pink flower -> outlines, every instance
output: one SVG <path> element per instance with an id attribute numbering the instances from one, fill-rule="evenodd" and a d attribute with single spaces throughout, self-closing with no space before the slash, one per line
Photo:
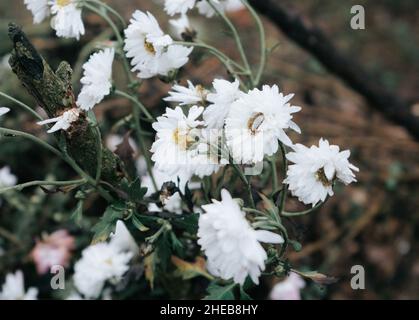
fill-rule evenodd
<path id="1" fill-rule="evenodd" d="M 30 255 L 34 261 L 38 274 L 44 274 L 48 272 L 53 265 L 60 265 L 64 267 L 68 266 L 72 254 L 71 252 L 75 247 L 75 240 L 73 236 L 69 235 L 66 230 L 61 229 L 56 231 L 48 236 L 43 236 L 43 240 L 38 240 Z"/>
<path id="2" fill-rule="evenodd" d="M 291 273 L 286 279 L 281 282 L 277 283 L 273 288 L 270 294 L 270 300 L 301 300 L 300 289 L 305 288 L 305 282 L 302 277 L 295 273 Z"/>

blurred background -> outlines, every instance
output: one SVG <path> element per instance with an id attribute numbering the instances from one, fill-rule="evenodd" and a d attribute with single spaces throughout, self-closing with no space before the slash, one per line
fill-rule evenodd
<path id="1" fill-rule="evenodd" d="M 313 145 L 321 137 L 352 151 L 351 161 L 360 168 L 358 182 L 336 190 L 336 196 L 330 199 L 320 210 L 307 216 L 286 221 L 291 234 L 303 244 L 303 250 L 287 254 L 291 263 L 298 269 L 315 269 L 340 279 L 335 283 L 325 287 L 309 283 L 303 292 L 303 297 L 309 299 L 419 299 L 419 144 L 402 128 L 389 121 L 365 102 L 363 98 L 326 70 L 309 54 L 297 46 L 265 18 L 269 48 L 276 46 L 269 59 L 263 83 L 278 84 L 285 93 L 295 92 L 294 104 L 302 106 L 304 110 L 295 116 L 304 134 L 292 136 L 294 141 Z M 413 107 L 419 117 L 419 4 L 417 0 L 368 0 L 346 1 L 320 0 L 281 0 L 282 5 L 321 28 L 341 51 L 363 65 L 383 88 L 388 88 L 400 96 L 418 102 Z M 58 39 L 47 23 L 33 25 L 31 16 L 21 1 L 2 1 L 0 3 L 0 90 L 33 105 L 32 101 L 7 67 L 7 56 L 11 48 L 7 36 L 7 22 L 14 21 L 21 24 L 34 44 L 55 68 L 61 60 L 68 60 L 75 70 L 75 88 L 80 77 L 81 67 L 91 52 L 85 46 L 110 34 L 104 22 L 95 15 L 85 14 L 86 34 L 80 41 Z M 60 193 L 50 195 L 38 190 L 28 190 L 24 195 L 31 200 L 29 206 L 21 208 L 28 202 L 17 197 L 0 206 L 0 245 L 3 249 L 0 259 L 0 275 L 12 267 L 20 266 L 36 277 L 27 255 L 29 246 L 42 231 L 58 224 L 73 228 L 67 217 L 76 204 Z M 68 177 L 67 167 L 27 141 L 0 140 L 0 168 L 7 164 L 20 182 L 42 179 L 53 171 L 58 177 Z M 199 36 L 234 57 L 238 57 L 233 40 L 226 35 L 221 20 L 192 16 L 191 21 Z M 215 77 L 228 77 L 216 59 L 197 54 L 182 72 L 182 78 L 209 85 Z M 134 9 L 150 10 L 159 20 L 164 30 L 170 30 L 162 5 L 150 0 L 113 0 L 108 2 L 128 20 Z M 246 50 L 253 62 L 258 62 L 257 33 L 252 20 L 245 10 L 229 14 L 242 35 Z M 157 114 L 165 107 L 161 99 L 171 87 L 156 78 L 145 83 L 141 90 L 144 104 Z M 113 123 L 129 112 L 129 104 L 126 100 L 112 99 L 95 108 L 99 119 L 109 124 L 109 133 Z M 24 130 L 45 138 L 45 134 L 28 115 L 15 107 L 10 115 L 0 121 L 2 126 Z M 366 30 L 352 30 L 350 26 L 350 8 L 357 3 L 363 5 L 366 13 Z M 350 270 L 353 265 L 361 265 L 365 268 L 366 290 L 352 290 L 350 286 Z M 254 296 L 264 298 L 275 280 L 268 279 Z M 100 205 L 87 208 L 88 215 L 100 215 L 104 210 Z M 299 210 L 299 204 L 295 201 L 290 201 L 288 210 Z M 11 103 L 0 98 L 0 106 L 7 106 Z"/>

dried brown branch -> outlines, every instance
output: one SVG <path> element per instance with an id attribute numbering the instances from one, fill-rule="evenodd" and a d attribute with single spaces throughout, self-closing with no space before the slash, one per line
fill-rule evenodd
<path id="1" fill-rule="evenodd" d="M 13 50 L 9 62 L 12 69 L 26 89 L 35 99 L 38 104 L 45 110 L 49 117 L 57 117 L 67 110 L 76 107 L 75 98 L 71 84 L 72 70 L 68 63 L 62 62 L 55 73 L 48 64 L 36 50 L 19 26 L 10 23 L 9 28 L 9 36 L 13 44 Z M 93 177 L 96 173 L 98 153 L 96 131 L 88 122 L 86 113 L 82 112 L 79 120 L 72 125 L 65 133 L 66 144 L 70 156 L 85 170 Z M 102 147 L 103 153 L 101 179 L 111 184 L 118 184 L 124 174 L 122 162 L 117 156 L 104 146 Z"/>

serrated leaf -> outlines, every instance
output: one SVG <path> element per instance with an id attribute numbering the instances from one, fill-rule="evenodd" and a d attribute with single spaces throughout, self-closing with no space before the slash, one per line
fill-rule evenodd
<path id="1" fill-rule="evenodd" d="M 208 286 L 207 290 L 208 294 L 203 300 L 233 300 L 235 299 L 234 295 L 233 290 L 236 285 L 235 283 L 229 285 L 223 286 L 217 284 L 213 282 Z"/>
<path id="2" fill-rule="evenodd" d="M 137 202 L 142 200 L 147 191 L 147 188 L 143 187 L 141 187 L 141 182 L 139 178 L 136 178 L 128 187 L 128 188 L 127 192 L 130 199 Z"/>
<path id="3" fill-rule="evenodd" d="M 125 204 L 122 202 L 118 202 L 108 206 L 100 220 L 97 224 L 93 226 L 92 231 L 94 231 L 94 235 L 93 237 L 92 244 L 100 242 L 106 241 L 111 233 L 115 231 L 116 224 L 117 220 L 124 218 Z"/>
<path id="4" fill-rule="evenodd" d="M 195 262 L 188 262 L 179 258 L 180 257 L 172 256 L 171 259 L 172 263 L 177 267 L 177 274 L 181 276 L 185 280 L 187 280 L 199 276 L 203 276 L 209 279 L 213 278 L 206 270 L 206 260 L 202 257 L 197 257 Z"/>

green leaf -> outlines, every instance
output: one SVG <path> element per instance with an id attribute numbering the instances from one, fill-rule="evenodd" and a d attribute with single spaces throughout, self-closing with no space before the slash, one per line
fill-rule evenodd
<path id="1" fill-rule="evenodd" d="M 160 236 L 157 241 L 155 251 L 158 257 L 159 268 L 160 267 L 162 271 L 166 271 L 170 261 L 172 253 L 170 244 L 167 232 L 163 232 Z"/>
<path id="2" fill-rule="evenodd" d="M 203 276 L 209 279 L 213 278 L 206 270 L 206 263 L 204 257 L 197 257 L 195 262 L 189 262 L 181 259 L 173 255 L 171 258 L 171 262 L 177 267 L 176 273 L 180 276 L 185 280 L 188 280 L 198 276 Z"/>
<path id="3" fill-rule="evenodd" d="M 279 212 L 277 207 L 274 202 L 263 194 L 261 193 L 259 193 L 259 194 L 262 199 L 264 206 L 274 220 L 276 218 L 274 217 L 279 217 Z"/>
<path id="4" fill-rule="evenodd" d="M 244 290 L 243 286 L 240 286 L 240 300 L 253 300 Z"/>
<path id="5" fill-rule="evenodd" d="M 107 240 L 110 234 L 115 231 L 116 224 L 117 220 L 122 219 L 125 214 L 125 202 L 117 202 L 109 206 L 108 206 L 100 220 L 97 224 L 93 226 L 92 231 L 94 231 L 94 235 L 93 237 L 92 244 L 93 244 Z"/>
<path id="6" fill-rule="evenodd" d="M 128 187 L 128 188 L 127 192 L 130 199 L 136 202 L 141 201 L 146 193 L 147 192 L 147 188 L 145 188 L 141 187 L 141 182 L 139 178 L 136 178 Z"/>
<path id="7" fill-rule="evenodd" d="M 176 236 L 174 233 L 175 232 L 170 232 L 170 238 L 172 246 L 173 251 L 177 253 L 179 255 L 181 255 L 183 251 L 184 247 L 182 243 Z"/>
<path id="8" fill-rule="evenodd" d="M 79 227 L 81 224 L 81 223 L 83 215 L 83 206 L 84 202 L 85 201 L 81 200 L 80 201 L 79 200 L 75 209 L 70 217 L 70 219 L 72 219 Z"/>
<path id="9" fill-rule="evenodd" d="M 142 223 L 138 217 L 134 214 L 133 216 L 132 214 L 132 221 L 135 227 L 139 229 L 141 232 L 145 232 L 149 230 L 149 228 Z"/>
<path id="10" fill-rule="evenodd" d="M 191 234 L 196 234 L 198 228 L 198 224 L 199 214 L 192 213 L 194 214 L 185 214 L 178 217 L 180 218 L 173 219 L 172 222 L 173 225 L 181 229 L 182 229 Z"/>
<path id="11" fill-rule="evenodd" d="M 208 294 L 203 300 L 233 300 L 235 299 L 234 295 L 233 290 L 236 285 L 235 283 L 224 286 L 219 285 L 213 282 L 208 286 L 207 290 Z"/>

